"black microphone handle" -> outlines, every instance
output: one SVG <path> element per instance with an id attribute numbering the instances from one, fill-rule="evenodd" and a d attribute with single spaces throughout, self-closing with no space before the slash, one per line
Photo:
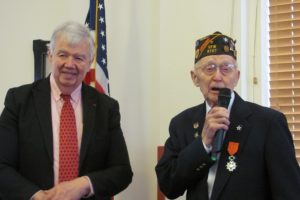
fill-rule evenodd
<path id="1" fill-rule="evenodd" d="M 213 145 L 211 154 L 211 158 L 214 162 L 215 161 L 218 159 L 218 154 L 221 150 L 222 145 L 225 132 L 222 128 L 221 130 L 218 130 L 215 134 L 214 142 Z"/>

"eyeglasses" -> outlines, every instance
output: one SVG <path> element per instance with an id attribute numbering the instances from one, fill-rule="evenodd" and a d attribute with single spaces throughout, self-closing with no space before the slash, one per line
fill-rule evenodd
<path id="1" fill-rule="evenodd" d="M 227 75 L 233 72 L 234 68 L 235 68 L 235 64 L 229 63 L 222 63 L 218 65 L 214 63 L 209 63 L 203 66 L 200 66 L 201 69 L 204 74 L 209 75 L 213 75 L 217 70 L 218 67 L 219 69 L 219 70 L 223 75 Z"/>

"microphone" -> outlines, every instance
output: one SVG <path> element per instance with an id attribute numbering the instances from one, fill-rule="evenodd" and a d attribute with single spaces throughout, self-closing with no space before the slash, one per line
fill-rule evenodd
<path id="1" fill-rule="evenodd" d="M 212 149 L 211 159 L 215 162 L 218 158 L 218 154 L 221 150 L 223 142 L 224 136 L 225 131 L 222 128 L 215 133 L 215 136 Z M 228 108 L 231 96 L 231 90 L 227 88 L 222 88 L 219 90 L 218 101 L 218 106 L 226 108 Z"/>

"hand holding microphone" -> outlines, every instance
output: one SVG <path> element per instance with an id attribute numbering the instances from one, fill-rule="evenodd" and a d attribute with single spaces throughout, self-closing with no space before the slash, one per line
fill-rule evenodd
<path id="1" fill-rule="evenodd" d="M 202 132 L 202 139 L 204 144 L 207 148 L 211 147 L 212 151 L 211 150 L 212 156 L 212 160 L 216 161 L 217 160 L 217 156 L 221 149 L 223 141 L 225 131 L 227 130 L 230 123 L 229 120 L 229 113 L 227 109 L 230 101 L 231 96 L 231 92 L 230 89 L 224 88 L 225 89 L 220 89 L 220 93 L 219 91 L 217 106 L 214 107 L 207 113 L 204 125 Z"/>

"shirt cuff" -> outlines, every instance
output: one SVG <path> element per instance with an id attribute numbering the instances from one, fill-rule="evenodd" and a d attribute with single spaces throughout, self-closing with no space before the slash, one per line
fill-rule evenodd
<path id="1" fill-rule="evenodd" d="M 208 147 L 202 140 L 203 145 L 205 149 L 208 154 L 211 153 L 212 149 L 212 145 L 211 145 Z"/>
<path id="2" fill-rule="evenodd" d="M 32 194 L 32 197 L 28 200 L 33 200 L 35 195 L 39 192 L 42 190 L 37 191 L 33 196 Z"/>
<path id="3" fill-rule="evenodd" d="M 89 177 L 87 176 L 83 176 L 83 179 L 84 177 L 87 181 L 88 180 L 89 185 L 90 189 L 90 193 L 86 194 L 83 198 L 88 198 L 94 195 L 94 191 L 92 183 Z"/>

